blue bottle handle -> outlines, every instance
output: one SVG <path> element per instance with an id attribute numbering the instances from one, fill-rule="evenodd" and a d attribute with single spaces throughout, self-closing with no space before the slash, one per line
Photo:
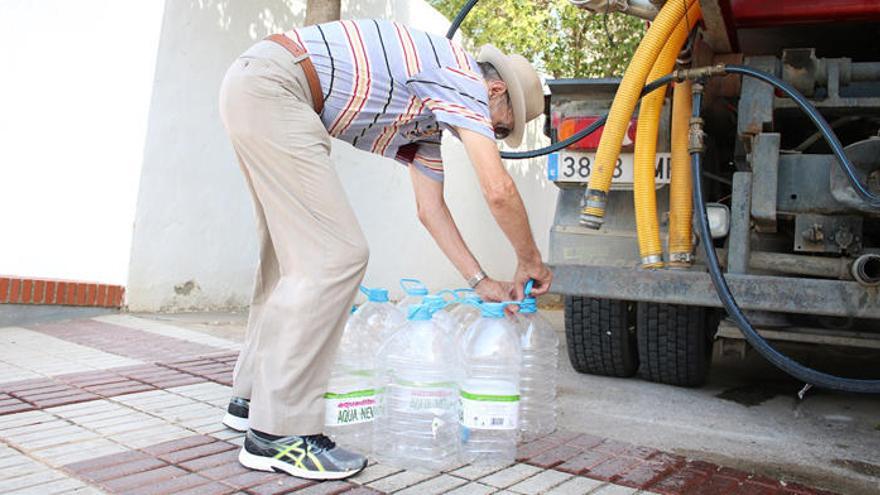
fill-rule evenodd
<path id="1" fill-rule="evenodd" d="M 388 292 L 386 289 L 376 288 L 368 288 L 364 285 L 360 285 L 359 289 L 362 293 L 366 295 L 369 301 L 374 302 L 388 302 Z"/>
<path id="2" fill-rule="evenodd" d="M 451 302 L 458 302 L 461 300 L 460 299 L 456 292 L 452 290 L 446 289 L 445 289 L 435 293 L 435 296 L 441 296 L 445 298 L 447 295 L 451 296 Z"/>
<path id="3" fill-rule="evenodd" d="M 411 278 L 401 278 L 400 281 L 400 287 L 406 294 L 411 295 L 426 295 L 429 293 L 428 289 L 420 280 Z M 409 287 L 406 285 L 409 284 Z"/>

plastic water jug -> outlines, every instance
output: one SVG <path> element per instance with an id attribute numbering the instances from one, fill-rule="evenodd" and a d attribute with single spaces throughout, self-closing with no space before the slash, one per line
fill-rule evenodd
<path id="1" fill-rule="evenodd" d="M 478 295 L 471 289 L 457 289 L 453 292 L 457 295 L 457 303 L 449 312 L 455 321 L 457 327 L 456 334 L 456 342 L 460 342 L 461 338 L 466 330 L 481 316 L 480 304 L 482 302 Z"/>
<path id="2" fill-rule="evenodd" d="M 406 315 L 410 306 L 421 304 L 423 297 L 429 294 L 429 290 L 422 282 L 417 279 L 407 278 L 402 278 L 400 281 L 400 286 L 404 293 L 404 297 L 397 303 L 397 307 Z"/>
<path id="3" fill-rule="evenodd" d="M 428 307 L 432 314 L 432 319 L 444 332 L 453 337 L 458 326 L 456 321 L 450 313 L 445 309 L 449 303 L 441 294 L 423 296 L 421 304 Z"/>
<path id="4" fill-rule="evenodd" d="M 549 434 L 557 428 L 557 406 L 556 399 L 559 338 L 552 326 L 537 310 L 536 300 L 532 297 L 525 297 L 517 313 L 521 336 L 522 356 L 522 364 L 520 394 L 520 409 L 519 428 L 522 439 L 527 441 Z M 527 295 L 531 287 L 527 285 Z"/>
<path id="5" fill-rule="evenodd" d="M 459 443 L 458 408 L 458 381 L 460 368 L 455 365 L 456 353 L 451 337 L 432 320 L 432 309 L 426 305 L 415 305 L 410 308 L 407 324 L 392 335 L 379 350 L 376 388 L 380 390 L 378 414 L 374 423 L 374 455 L 378 461 L 406 469 L 437 471 L 451 468 L 457 463 Z"/>
<path id="6" fill-rule="evenodd" d="M 481 317 L 464 334 L 461 343 L 462 358 L 465 375 L 460 387 L 460 419 L 462 439 L 463 461 L 477 464 L 504 465 L 514 462 L 516 454 L 520 392 L 519 378 L 522 354 L 518 327 L 505 313 L 505 303 L 483 303 Z"/>
<path id="7" fill-rule="evenodd" d="M 377 353 L 383 341 L 406 322 L 404 316 L 388 299 L 388 291 L 384 289 L 369 289 L 362 286 L 360 290 L 367 295 L 367 302 L 360 306 L 350 317 L 347 323 L 338 349 L 325 398 L 325 419 L 326 433 L 348 448 L 367 454 L 372 445 L 372 423 L 376 411 L 377 401 L 374 385 Z"/>

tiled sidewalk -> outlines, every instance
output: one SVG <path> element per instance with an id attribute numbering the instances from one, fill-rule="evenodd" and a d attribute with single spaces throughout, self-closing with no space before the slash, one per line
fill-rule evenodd
<path id="1" fill-rule="evenodd" d="M 121 315 L 24 328 L 11 327 L 0 330 L 0 493 L 61 494 L 123 493 L 151 495 L 176 493 L 187 494 L 362 494 L 375 493 L 483 495 L 492 493 L 547 494 L 813 494 L 822 492 L 643 447 L 564 430 L 520 446 L 517 464 L 496 469 L 463 466 L 445 473 L 425 474 L 374 463 L 353 479 L 343 482 L 315 483 L 283 475 L 247 471 L 235 459 L 243 437 L 219 423 L 230 394 L 231 373 L 238 344 L 206 334 L 125 315 Z"/>

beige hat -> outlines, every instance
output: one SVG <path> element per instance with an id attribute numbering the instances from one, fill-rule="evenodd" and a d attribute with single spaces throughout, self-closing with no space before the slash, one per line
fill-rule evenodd
<path id="1" fill-rule="evenodd" d="M 529 61 L 519 54 L 506 55 L 491 44 L 487 44 L 482 46 L 476 60 L 480 62 L 486 62 L 494 66 L 507 86 L 507 89 L 513 109 L 514 127 L 509 135 L 504 141 L 507 145 L 514 148 L 520 145 L 524 132 L 525 124 L 542 114 L 544 109 L 544 95 L 541 80 Z"/>

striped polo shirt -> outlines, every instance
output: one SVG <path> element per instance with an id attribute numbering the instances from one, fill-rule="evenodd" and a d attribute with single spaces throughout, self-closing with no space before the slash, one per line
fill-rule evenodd
<path id="1" fill-rule="evenodd" d="M 432 179 L 443 180 L 443 168 L 440 151 L 440 140 L 443 129 L 465 128 L 495 139 L 490 117 L 487 90 L 477 62 L 457 44 L 443 37 L 416 30 L 395 22 L 383 20 L 345 20 L 299 28 L 284 34 L 300 42 L 307 50 L 319 76 L 324 97 L 324 108 L 321 118 L 330 135 L 350 143 L 358 148 L 395 159 L 405 164 L 412 164 Z"/>

